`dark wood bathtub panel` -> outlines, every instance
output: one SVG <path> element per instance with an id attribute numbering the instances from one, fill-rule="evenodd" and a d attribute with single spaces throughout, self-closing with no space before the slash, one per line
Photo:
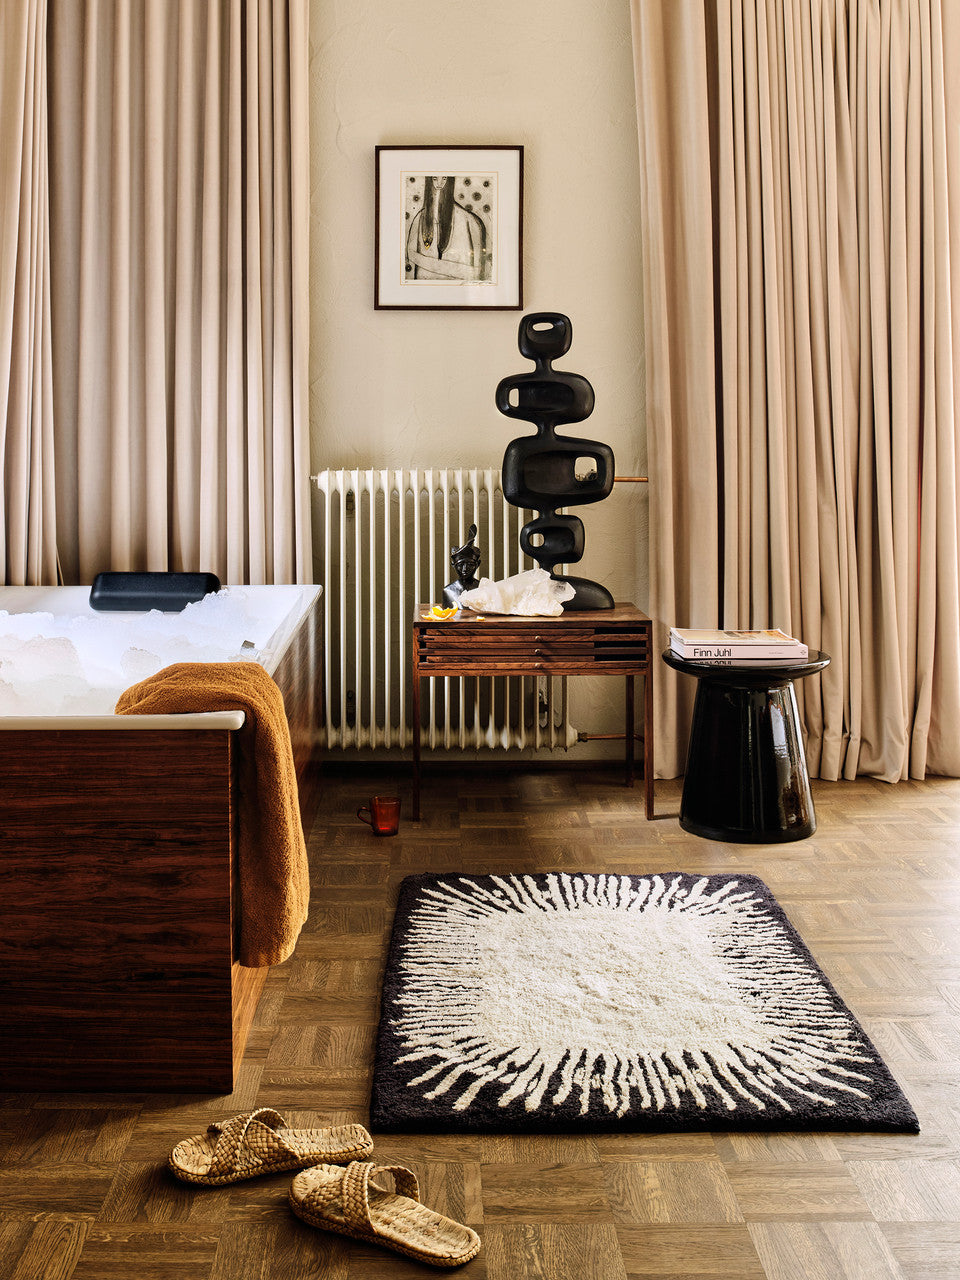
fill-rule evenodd
<path id="1" fill-rule="evenodd" d="M 309 833 L 319 801 L 319 720 L 322 703 L 322 597 L 318 597 L 296 631 L 274 673 L 274 678 L 283 695 L 299 783 L 301 812 L 305 831 Z"/>
<path id="2" fill-rule="evenodd" d="M 5 998 L 0 1005 L 0 1087 L 231 1089 L 233 1076 L 231 975 L 232 747 L 230 732 L 43 731 L 25 735 L 0 731 L 0 970 L 4 975 Z"/>
<path id="3" fill-rule="evenodd" d="M 93 1008 L 79 1008 L 74 1001 L 33 1003 L 16 1029 L 3 1027 L 4 1045 L 0 1078 L 4 1088 L 22 1091 L 168 1091 L 230 1093 L 233 1087 L 229 985 L 204 996 L 194 993 L 172 998 L 170 992 L 128 991 L 126 1000 L 117 993 L 99 994 Z M 136 1014 L 129 1009 L 135 1000 Z"/>
<path id="4" fill-rule="evenodd" d="M 319 597 L 292 637 L 274 673 L 274 679 L 283 694 L 297 771 L 299 775 L 313 758 L 318 738 L 318 711 L 321 695 L 321 637 L 322 617 Z"/>

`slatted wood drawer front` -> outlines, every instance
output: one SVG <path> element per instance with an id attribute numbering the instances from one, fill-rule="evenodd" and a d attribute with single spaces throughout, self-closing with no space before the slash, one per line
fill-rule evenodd
<path id="1" fill-rule="evenodd" d="M 592 668 L 613 674 L 635 672 L 649 662 L 649 625 L 583 626 L 572 623 L 546 625 L 498 623 L 493 626 L 479 622 L 418 626 L 418 655 L 420 668 L 426 673 L 439 674 L 447 667 L 450 674 L 469 674 L 473 669 L 487 674 L 528 672 L 577 673 Z"/>

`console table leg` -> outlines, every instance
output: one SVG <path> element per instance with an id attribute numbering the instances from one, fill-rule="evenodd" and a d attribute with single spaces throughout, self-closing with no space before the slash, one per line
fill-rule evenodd
<path id="1" fill-rule="evenodd" d="M 654 816 L 654 728 L 653 705 L 653 672 L 648 668 L 643 677 L 644 699 L 644 730 L 643 747 L 646 820 L 651 820 Z"/>
<path id="2" fill-rule="evenodd" d="M 632 787 L 634 780 L 635 721 L 635 703 L 634 676 L 628 674 L 625 678 L 625 768 L 626 772 L 625 783 L 626 787 Z"/>
<path id="3" fill-rule="evenodd" d="M 421 784 L 420 771 L 421 767 L 420 756 L 420 737 L 421 733 L 420 716 L 420 688 L 421 682 L 417 670 L 413 672 L 412 693 L 412 722 L 413 770 L 413 821 L 420 821 L 420 792 Z"/>

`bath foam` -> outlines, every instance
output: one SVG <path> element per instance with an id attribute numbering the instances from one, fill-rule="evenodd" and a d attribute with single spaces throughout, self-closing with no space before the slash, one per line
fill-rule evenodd
<path id="1" fill-rule="evenodd" d="M 0 716 L 62 716 L 110 714 L 122 690 L 176 662 L 256 661 L 269 668 L 271 639 L 300 600 L 299 587 L 271 587 L 270 614 L 264 615 L 262 593 L 255 588 L 228 587 L 188 606 L 177 615 L 159 612 L 99 614 L 91 610 L 76 614 L 0 611 Z"/>

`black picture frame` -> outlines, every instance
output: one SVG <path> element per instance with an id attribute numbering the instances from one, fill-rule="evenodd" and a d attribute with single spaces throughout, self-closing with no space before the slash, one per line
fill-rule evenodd
<path id="1" fill-rule="evenodd" d="M 518 310 L 522 308 L 523 147 L 518 145 L 477 146 L 470 144 L 445 145 L 385 145 L 376 147 L 375 269 L 375 308 L 410 310 Z"/>

